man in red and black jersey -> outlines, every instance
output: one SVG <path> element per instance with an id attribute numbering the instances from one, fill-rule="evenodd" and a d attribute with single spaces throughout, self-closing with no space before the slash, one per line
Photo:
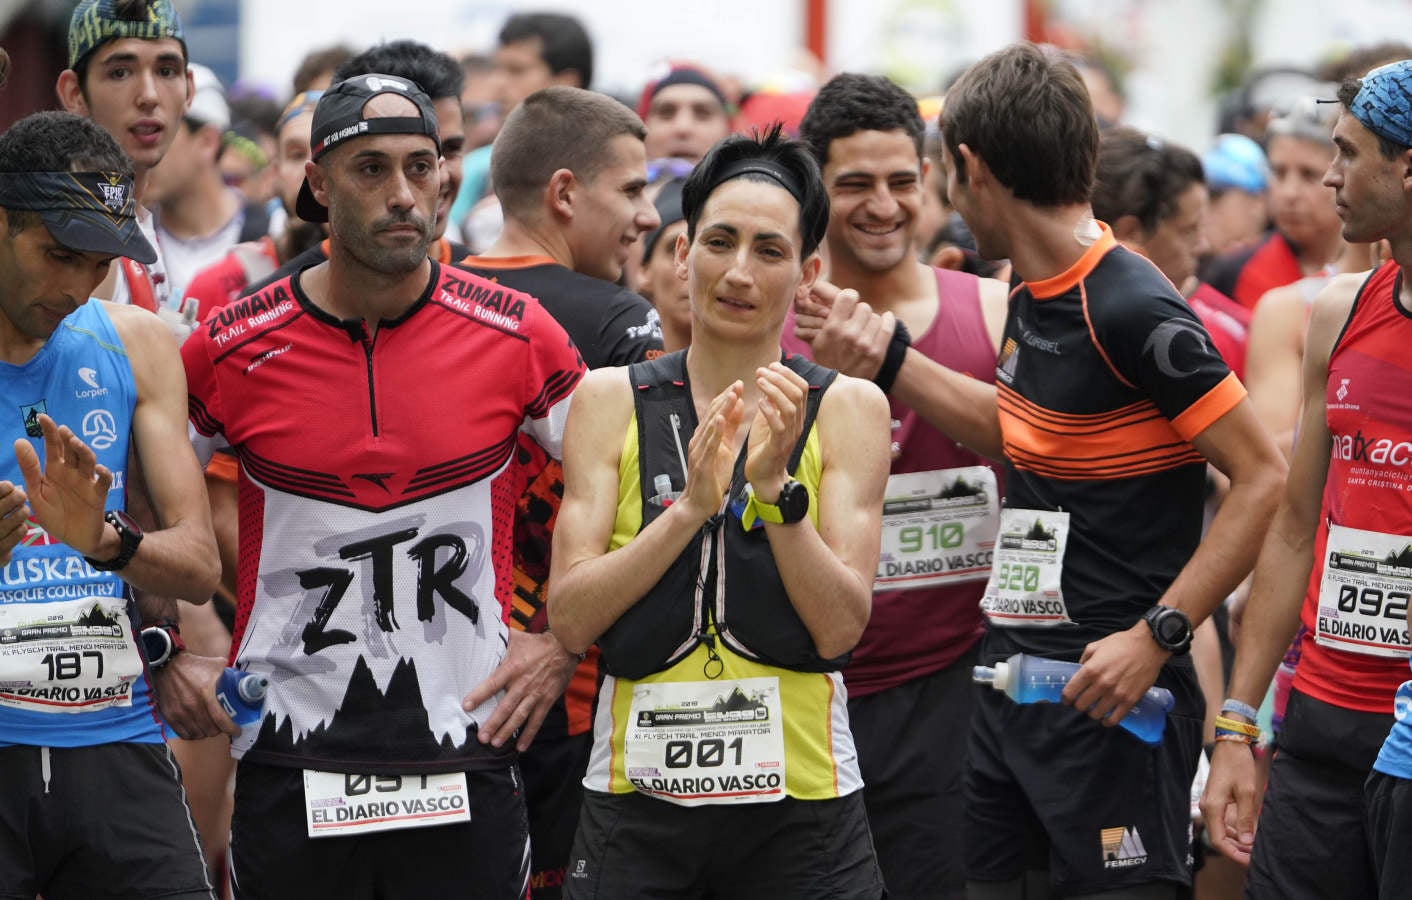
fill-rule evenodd
<path id="1" fill-rule="evenodd" d="M 1393 258 L 1368 274 L 1338 275 L 1316 296 L 1310 314 L 1303 364 L 1303 397 L 1288 483 L 1256 568 L 1229 688 L 1226 715 L 1250 721 L 1292 637 L 1301 623 L 1300 652 L 1262 806 L 1257 801 L 1255 764 L 1245 746 L 1217 745 L 1202 806 L 1218 850 L 1250 865 L 1246 896 L 1260 898 L 1405 896 L 1410 876 L 1405 841 L 1407 756 L 1388 752 L 1405 721 L 1409 651 L 1406 609 L 1412 586 L 1406 555 L 1412 535 L 1412 409 L 1408 405 L 1412 298 L 1403 273 L 1412 260 L 1412 197 L 1407 186 L 1412 164 L 1412 60 L 1402 60 L 1347 81 L 1339 88 L 1340 113 L 1333 131 L 1334 156 L 1322 181 L 1333 192 L 1345 242 L 1389 241 Z"/>
<path id="2" fill-rule="evenodd" d="M 534 728 L 557 693 L 540 688 L 539 653 L 504 624 L 510 599 L 511 523 L 521 482 L 514 450 L 523 431 L 557 457 L 569 398 L 584 368 L 568 336 L 530 297 L 427 259 L 441 177 L 436 115 L 426 95 L 407 79 L 374 73 L 350 78 L 327 91 L 315 109 L 310 161 L 297 206 L 301 219 L 330 222 L 330 259 L 225 307 L 184 346 L 192 424 L 207 448 L 229 443 L 240 461 L 240 549 L 234 665 L 271 680 L 264 717 L 233 740 L 238 766 L 231 848 L 236 896 L 297 897 L 351 894 L 385 883 L 407 896 L 524 897 L 530 862 L 523 798 L 512 745 L 476 740 L 480 728 Z M 503 664 L 517 674 L 504 692 L 495 674 Z"/>
<path id="3" fill-rule="evenodd" d="M 657 226 L 658 216 L 644 195 L 646 178 L 643 124 L 630 110 L 608 96 L 564 85 L 532 93 L 511 112 L 494 143 L 493 182 L 505 216 L 505 229 L 485 255 L 466 257 L 460 266 L 493 282 L 533 295 L 574 341 L 589 369 L 629 365 L 662 354 L 657 312 L 641 297 L 617 285 L 625 257 L 640 235 Z M 558 898 L 582 802 L 582 780 L 592 745 L 590 710 L 597 690 L 598 652 L 592 648 L 581 661 L 564 651 L 551 636 L 540 640 L 563 659 L 565 677 L 574 672 L 566 694 L 550 710 L 532 745 L 520 740 L 533 850 L 532 892 L 536 900 Z M 563 469 L 524 437 L 520 448 L 529 485 L 518 507 L 511 627 L 537 634 L 545 631 L 551 535 L 563 493 Z"/>
<path id="4" fill-rule="evenodd" d="M 1015 275 L 994 387 L 942 366 L 907 346 L 907 336 L 876 316 L 825 323 L 896 369 L 892 395 L 982 454 L 1005 459 L 1006 490 L 992 573 L 981 603 L 989 621 L 979 654 L 985 666 L 1020 652 L 1083 663 L 1064 691 L 1064 704 L 1016 705 L 996 691 L 983 691 L 972 726 L 966 782 L 968 891 L 971 898 L 1020 898 L 1029 880 L 1079 895 L 1174 897 L 1190 882 L 1189 788 L 1200 750 L 1203 703 L 1187 651 L 1191 632 L 1251 568 L 1260 534 L 1276 503 L 1284 462 L 1191 309 L 1151 263 L 1119 246 L 1107 226 L 1093 219 L 1089 202 L 1098 145 L 1098 128 L 1082 79 L 1070 64 L 1025 43 L 994 53 L 968 70 L 949 92 L 941 121 L 948 197 L 970 227 L 982 257 L 1011 259 Z M 1171 690 L 1176 703 L 1156 752 L 1114 726 L 1155 682 Z M 1230 477 L 1231 494 L 1201 538 L 1206 461 Z"/>

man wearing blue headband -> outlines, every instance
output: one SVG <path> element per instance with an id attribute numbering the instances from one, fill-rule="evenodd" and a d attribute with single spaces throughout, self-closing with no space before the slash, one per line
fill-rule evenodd
<path id="1" fill-rule="evenodd" d="M 139 221 L 149 241 L 157 245 L 150 215 L 142 207 L 150 171 L 162 160 L 176 136 L 196 87 L 187 67 L 188 58 L 181 22 L 171 0 L 83 0 L 74 10 L 69 26 L 68 67 L 59 75 L 55 90 L 65 110 L 89 118 L 109 132 L 133 162 Z M 172 297 L 160 256 L 146 262 L 124 258 L 112 267 L 113 271 L 96 293 L 120 303 L 131 303 L 157 312 L 181 298 Z"/>
<path id="2" fill-rule="evenodd" d="M 1202 808 L 1215 844 L 1224 854 L 1251 862 L 1246 895 L 1254 898 L 1403 897 L 1412 881 L 1412 859 L 1405 851 L 1408 817 L 1407 783 L 1412 777 L 1412 722 L 1404 718 L 1412 695 L 1406 608 L 1412 589 L 1407 548 L 1412 544 L 1412 411 L 1405 400 L 1412 371 L 1412 296 L 1402 274 L 1412 262 L 1412 59 L 1379 67 L 1342 85 L 1337 96 L 1343 108 L 1332 133 L 1336 154 L 1322 181 L 1334 192 L 1345 242 L 1389 241 L 1392 258 L 1370 274 L 1338 275 L 1313 301 L 1304 356 L 1302 406 L 1286 492 L 1257 564 L 1224 714 L 1249 721 L 1298 625 L 1307 628 L 1256 828 L 1255 763 L 1245 745 L 1217 744 Z"/>
<path id="3" fill-rule="evenodd" d="M 80 117 L 58 112 L 30 115 L 0 136 L 0 392 L 10 400 L 1 435 L 15 452 L 0 464 L 0 665 L 0 822 L 0 889 L 9 896 L 214 898 L 152 686 L 149 640 L 173 652 L 164 624 L 142 633 L 137 622 L 171 617 L 175 603 L 158 597 L 208 598 L 216 583 L 215 547 L 200 471 L 185 433 L 185 386 L 176 349 L 160 320 L 143 311 L 88 299 L 118 256 L 148 262 L 156 255 L 136 225 L 131 164 L 108 133 Z M 146 531 L 125 509 L 131 447 L 162 529 Z"/>

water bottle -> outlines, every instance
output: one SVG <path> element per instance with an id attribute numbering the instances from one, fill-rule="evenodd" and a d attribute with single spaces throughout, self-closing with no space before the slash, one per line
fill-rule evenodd
<path id="1" fill-rule="evenodd" d="M 226 667 L 216 685 L 216 697 L 221 706 L 236 724 L 242 727 L 255 723 L 262 717 L 265 697 L 268 689 L 268 679 L 263 675 L 245 672 L 236 668 Z"/>
<path id="2" fill-rule="evenodd" d="M 994 667 L 974 666 L 973 678 L 976 683 L 989 684 L 1018 703 L 1061 702 L 1062 690 L 1081 665 L 1074 663 L 1015 653 L 1007 660 L 997 662 Z M 1152 687 L 1118 724 L 1147 744 L 1155 746 L 1161 743 L 1167 715 L 1175 703 L 1171 692 L 1164 688 Z"/>

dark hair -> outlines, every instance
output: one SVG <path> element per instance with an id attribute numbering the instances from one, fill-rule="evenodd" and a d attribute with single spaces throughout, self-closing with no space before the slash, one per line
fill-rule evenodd
<path id="1" fill-rule="evenodd" d="M 1319 68 L 1317 76 L 1321 81 L 1339 84 L 1348 78 L 1358 78 L 1375 68 L 1385 64 L 1412 58 L 1412 46 L 1400 41 L 1386 41 L 1375 44 L 1353 48 L 1340 58 L 1327 62 Z"/>
<path id="2" fill-rule="evenodd" d="M 577 18 L 564 14 L 545 12 L 513 14 L 501 29 L 498 40 L 500 46 L 538 38 L 540 42 L 540 55 L 552 74 L 556 75 L 569 70 L 576 71 L 580 77 L 580 87 L 587 88 L 591 85 L 593 72 L 593 51 L 591 42 L 583 25 Z"/>
<path id="3" fill-rule="evenodd" d="M 606 95 L 567 86 L 553 86 L 531 94 L 515 108 L 505 120 L 492 148 L 490 175 L 497 196 L 507 216 L 529 216 L 538 206 L 541 194 L 555 171 L 567 168 L 579 181 L 590 182 L 612 161 L 611 141 L 624 134 L 642 140 L 646 131 L 640 119 L 622 103 Z"/>
<path id="4" fill-rule="evenodd" d="M 1092 201 L 1094 217 L 1113 225 L 1124 216 L 1135 216 L 1145 234 L 1150 234 L 1176 211 L 1180 198 L 1192 185 L 1204 183 L 1203 168 L 1198 157 L 1186 148 L 1156 139 L 1130 127 L 1114 126 L 1101 137 Z"/>
<path id="5" fill-rule="evenodd" d="M 331 73 L 348 60 L 354 57 L 355 51 L 346 44 L 338 44 L 313 50 L 303 57 L 292 78 L 292 94 L 296 95 L 307 90 L 320 74 Z"/>
<path id="6" fill-rule="evenodd" d="M 491 74 L 494 70 L 494 59 L 485 53 L 471 52 L 461 56 L 459 61 L 465 77 Z"/>
<path id="7" fill-rule="evenodd" d="M 113 6 L 114 17 L 120 20 L 132 22 L 146 22 L 150 21 L 149 7 L 154 0 L 114 0 Z M 96 50 L 109 41 L 105 41 L 91 48 L 71 66 L 77 77 L 80 92 L 87 100 L 86 85 L 86 78 L 90 63 Z M 185 40 L 178 39 L 184 61 L 189 61 L 188 52 Z"/>
<path id="8" fill-rule="evenodd" d="M 131 161 L 108 132 L 88 119 L 67 112 L 47 111 L 32 114 L 16 122 L 0 135 L 0 173 L 91 171 L 114 172 L 131 177 L 133 173 Z M 32 210 L 13 210 L 6 208 L 10 234 L 15 234 L 41 221 L 39 214 Z"/>
<path id="9" fill-rule="evenodd" d="M 275 136 L 282 110 L 282 106 L 271 98 L 252 93 L 229 98 L 228 103 L 232 122 L 246 122 L 261 135 Z"/>
<path id="10" fill-rule="evenodd" d="M 810 104 L 799 126 L 799 138 L 808 148 L 821 168 L 827 163 L 830 143 L 860 131 L 903 131 L 912 139 L 920 161 L 923 155 L 925 125 L 919 113 L 916 99 L 885 77 L 848 73 L 843 73 L 834 77 L 821 88 Z"/>
<path id="11" fill-rule="evenodd" d="M 958 183 L 966 183 L 966 169 L 958 148 L 963 143 L 986 163 L 1001 185 L 1011 190 L 1016 198 L 1042 207 L 1087 203 L 1092 187 L 1099 133 L 1088 92 L 1075 66 L 1060 56 L 1044 52 L 1033 44 L 1019 43 L 991 54 L 968 69 L 947 92 L 940 123 L 945 144 L 955 165 Z"/>
<path id="12" fill-rule="evenodd" d="M 333 73 L 333 82 L 337 83 L 354 76 L 372 74 L 384 74 L 408 79 L 416 82 L 432 101 L 448 98 L 459 99 L 464 85 L 464 72 L 460 64 L 453 58 L 424 44 L 410 40 L 398 40 L 377 45 L 341 63 Z"/>
<path id="13" fill-rule="evenodd" d="M 729 167 L 744 160 L 760 160 L 780 166 L 796 179 L 800 189 L 799 210 L 799 228 L 802 244 L 802 256 L 807 257 L 817 249 L 824 236 L 828 224 L 829 202 L 818 165 L 803 143 L 786 137 L 781 124 L 776 123 L 762 136 L 757 132 L 752 136 L 732 135 L 714 145 L 688 177 L 682 189 L 682 209 L 687 225 L 688 241 L 694 240 L 697 222 L 710 195 L 726 180 L 720 176 Z M 742 180 L 780 186 L 778 182 L 763 174 L 747 172 L 734 177 Z"/>
<path id="14" fill-rule="evenodd" d="M 1362 86 L 1362 77 L 1352 77 L 1344 80 L 1340 86 L 1337 95 L 1337 99 L 1345 110 L 1351 113 L 1352 105 Z M 1395 159 L 1411 148 L 1403 146 L 1392 140 L 1370 130 L 1376 139 L 1380 155 L 1386 160 L 1390 161 Z"/>

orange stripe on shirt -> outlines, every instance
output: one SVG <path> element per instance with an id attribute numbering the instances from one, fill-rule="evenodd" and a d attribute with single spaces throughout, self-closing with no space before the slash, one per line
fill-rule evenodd
<path id="1" fill-rule="evenodd" d="M 1135 389 L 1135 385 L 1131 382 L 1117 369 L 1094 331 L 1089 309 L 1088 298 L 1086 287 L 1081 285 L 1080 289 L 1082 310 L 1084 319 L 1092 344 L 1114 377 L 1122 384 L 1130 389 Z"/>
<path id="2" fill-rule="evenodd" d="M 1235 374 L 1231 373 L 1174 419 L 1172 423 L 1177 432 L 1187 440 L 1192 440 L 1216 421 L 1234 408 L 1247 396 L 1247 392 Z"/>
<path id="3" fill-rule="evenodd" d="M 1095 472 L 1156 465 L 1160 469 L 1187 464 L 1193 452 L 1184 437 L 1149 402 L 1150 414 L 1132 418 L 1123 424 L 1096 427 L 1088 423 L 1052 423 L 1033 417 L 1010 403 L 1010 397 L 998 392 L 998 407 L 1006 453 L 1017 466 L 1045 468 L 1079 477 L 1095 477 Z"/>
<path id="4" fill-rule="evenodd" d="M 1072 289 L 1091 273 L 1105 255 L 1118 245 L 1107 224 L 1095 220 L 1101 231 L 1099 238 L 1086 250 L 1076 262 L 1063 272 L 1049 278 L 1034 282 L 1026 282 L 1025 286 L 1036 300 L 1044 300 L 1063 295 Z"/>
<path id="5" fill-rule="evenodd" d="M 1142 400 L 1110 411 L 1090 414 L 1074 414 L 1057 412 L 1035 404 L 1014 390 L 1003 385 L 997 385 L 998 396 L 1011 405 L 1015 411 L 1029 418 L 1047 423 L 1059 428 L 1086 429 L 1109 428 L 1162 415 L 1150 400 Z"/>

